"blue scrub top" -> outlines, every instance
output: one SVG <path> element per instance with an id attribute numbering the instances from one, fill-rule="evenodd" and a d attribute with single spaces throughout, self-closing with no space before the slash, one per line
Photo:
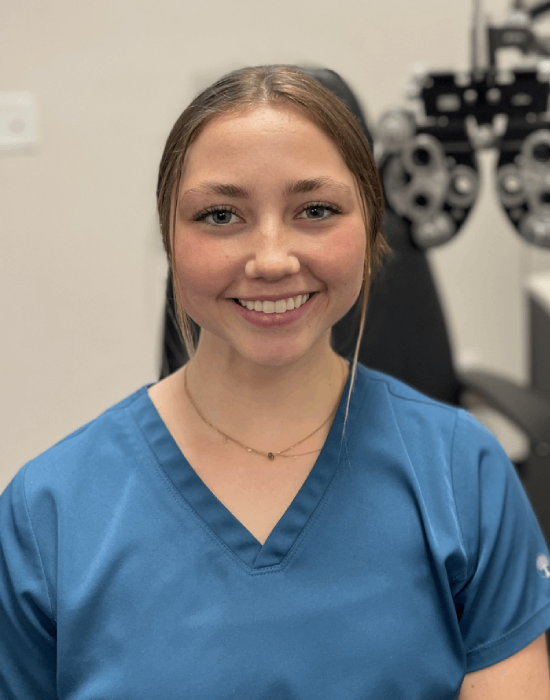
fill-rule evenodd
<path id="1" fill-rule="evenodd" d="M 143 388 L 23 467 L 0 498 L 0 697 L 4 700 L 152 700 L 222 700 L 287 700 L 358 699 L 451 700 L 458 695 L 464 674 L 498 662 L 522 649 L 550 627 L 550 559 L 544 538 L 516 473 L 496 439 L 465 411 L 432 401 L 390 377 L 359 366 L 343 442 L 342 438 L 347 386 L 325 445 L 309 476 L 263 546 L 205 486 L 181 453 Z"/>

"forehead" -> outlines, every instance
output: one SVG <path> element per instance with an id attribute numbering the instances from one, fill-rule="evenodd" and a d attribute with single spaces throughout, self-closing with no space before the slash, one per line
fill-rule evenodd
<path id="1" fill-rule="evenodd" d="M 261 105 L 248 110 L 216 117 L 206 125 L 189 148 L 185 158 L 182 179 L 190 179 L 234 174 L 240 171 L 259 174 L 258 167 L 262 163 L 269 163 L 272 175 L 274 166 L 278 174 L 286 170 L 309 169 L 311 177 L 337 173 L 350 181 L 354 180 L 339 149 L 329 136 L 305 114 L 297 109 L 287 106 Z"/>

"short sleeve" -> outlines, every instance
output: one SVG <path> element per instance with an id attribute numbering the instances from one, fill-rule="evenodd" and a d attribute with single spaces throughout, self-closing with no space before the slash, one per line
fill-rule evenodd
<path id="1" fill-rule="evenodd" d="M 494 664 L 518 652 L 550 628 L 550 558 L 547 545 L 533 510 L 514 467 L 496 439 L 467 413 L 460 411 L 453 442 L 452 475 L 457 514 L 468 563 L 460 578 L 454 581 L 453 594 L 466 656 L 467 672 L 471 672 Z"/>
<path id="2" fill-rule="evenodd" d="M 52 616 L 51 605 L 40 557 L 26 501 L 24 486 L 25 470 L 22 469 L 0 497 L 0 699 L 5 700 L 16 700 L 29 699 L 52 700 L 57 699 L 56 684 L 56 631 Z"/>

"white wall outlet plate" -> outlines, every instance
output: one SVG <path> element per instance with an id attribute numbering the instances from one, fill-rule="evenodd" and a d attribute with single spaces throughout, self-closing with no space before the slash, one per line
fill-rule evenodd
<path id="1" fill-rule="evenodd" d="M 0 92 L 0 152 L 8 152 L 32 149 L 38 145 L 38 121 L 35 97 L 31 93 L 23 92 Z"/>

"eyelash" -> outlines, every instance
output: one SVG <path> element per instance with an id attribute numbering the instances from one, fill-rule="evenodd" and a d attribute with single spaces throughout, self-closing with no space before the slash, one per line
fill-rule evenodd
<path id="1" fill-rule="evenodd" d="M 236 211 L 233 207 L 225 206 L 213 206 L 193 216 L 193 220 L 198 222 L 203 221 L 210 215 L 217 212 L 227 212 L 231 214 L 236 215 Z M 221 224 L 213 224 L 219 226 L 223 224 Z"/>
<path id="2" fill-rule="evenodd" d="M 325 202 L 319 201 L 321 202 L 316 202 L 305 205 L 298 213 L 301 214 L 305 211 L 309 209 L 319 208 L 324 209 L 331 212 L 332 215 L 342 214 L 341 208 L 336 205 Z M 325 220 L 324 218 L 318 220 Z M 330 216 L 326 218 L 331 218 Z M 315 220 L 314 218 L 310 220 Z"/>
<path id="3" fill-rule="evenodd" d="M 193 220 L 198 222 L 203 221 L 209 216 L 217 212 L 226 212 L 237 216 L 236 210 L 232 207 L 228 206 L 213 206 L 196 214 L 193 218 Z M 316 202 L 305 205 L 298 213 L 298 215 L 302 214 L 305 210 L 317 208 L 324 209 L 331 212 L 332 216 L 339 214 L 343 211 L 338 206 L 325 202 Z M 321 219 L 309 219 L 312 220 L 317 220 L 322 221 L 332 217 L 328 217 Z M 212 224 L 215 226 L 223 226 L 223 224 Z"/>

